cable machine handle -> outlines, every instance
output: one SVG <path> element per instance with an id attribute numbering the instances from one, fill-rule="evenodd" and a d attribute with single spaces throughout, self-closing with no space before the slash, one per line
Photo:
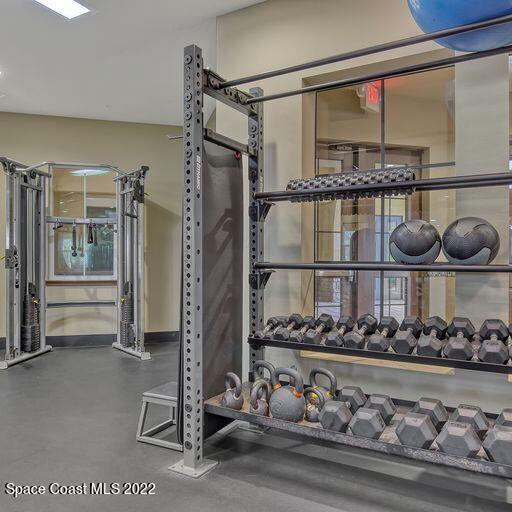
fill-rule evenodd
<path id="1" fill-rule="evenodd" d="M 72 247 L 71 245 L 72 255 L 73 257 L 77 257 L 77 239 L 76 226 L 77 225 L 73 224 L 72 229 Z"/>

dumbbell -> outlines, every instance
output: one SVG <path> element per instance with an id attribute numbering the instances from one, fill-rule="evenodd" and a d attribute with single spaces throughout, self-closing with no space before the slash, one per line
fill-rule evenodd
<path id="1" fill-rule="evenodd" d="M 469 319 L 465 317 L 454 317 L 447 329 L 447 333 L 450 338 L 444 347 L 443 352 L 446 357 L 451 359 L 468 360 L 472 358 L 473 354 L 473 347 L 469 340 L 475 335 L 475 328 Z"/>
<path id="2" fill-rule="evenodd" d="M 481 441 L 470 424 L 451 420 L 446 422 L 436 439 L 436 443 L 440 451 L 452 455 L 456 455 L 462 457 L 475 458 L 481 447 Z"/>
<path id="3" fill-rule="evenodd" d="M 446 335 L 447 325 L 445 321 L 438 316 L 433 316 L 426 319 L 423 328 L 423 332 L 419 338 L 416 347 L 416 353 L 421 356 L 440 357 L 442 353 L 443 341 Z"/>
<path id="4" fill-rule="evenodd" d="M 302 326 L 299 330 L 295 330 L 291 332 L 289 337 L 289 341 L 292 342 L 302 343 L 305 335 L 308 330 L 316 326 L 316 321 L 314 317 L 310 316 L 307 316 L 303 318 Z"/>
<path id="5" fill-rule="evenodd" d="M 295 314 L 290 315 L 287 321 L 288 325 L 285 327 L 281 326 L 276 329 L 273 334 L 273 340 L 287 341 L 290 336 L 290 332 L 295 329 L 299 329 L 302 325 L 303 321 L 303 317 L 299 314 L 293 313 Z"/>
<path id="6" fill-rule="evenodd" d="M 341 347 L 344 343 L 344 335 L 348 332 L 354 327 L 355 323 L 351 316 L 341 316 L 336 325 L 336 330 L 331 330 L 327 335 L 325 341 L 325 345 L 328 346 Z"/>
<path id="7" fill-rule="evenodd" d="M 386 425 L 390 423 L 397 410 L 395 405 L 393 401 L 389 396 L 381 394 L 371 394 L 364 405 L 365 408 L 374 409 L 379 411 Z"/>
<path id="8" fill-rule="evenodd" d="M 428 415 L 409 411 L 402 419 L 395 430 L 397 437 L 402 445 L 426 449 L 430 448 L 438 433 Z"/>
<path id="9" fill-rule="evenodd" d="M 360 407 L 355 413 L 350 421 L 348 426 L 353 435 L 357 436 L 373 438 L 374 439 L 378 439 L 386 428 L 386 425 L 380 413 L 377 409 L 372 409 L 365 407 Z"/>
<path id="10" fill-rule="evenodd" d="M 480 439 L 484 438 L 489 428 L 489 422 L 485 414 L 480 407 L 477 406 L 461 404 L 453 411 L 450 417 L 450 420 L 461 423 L 466 423 L 472 426 L 474 431 Z"/>
<path id="11" fill-rule="evenodd" d="M 306 333 L 303 342 L 309 344 L 313 344 L 320 345 L 322 338 L 322 333 L 330 331 L 334 325 L 334 321 L 331 315 L 327 314 L 321 314 L 316 321 L 316 327 L 313 329 L 309 329 Z"/>
<path id="12" fill-rule="evenodd" d="M 391 346 L 396 353 L 401 354 L 411 354 L 417 342 L 417 339 L 423 328 L 423 324 L 418 316 L 407 316 L 402 322 L 400 326 L 400 330 L 396 333 L 391 342 Z"/>
<path id="13" fill-rule="evenodd" d="M 364 348 L 365 338 L 364 339 L 365 334 L 370 335 L 374 333 L 378 323 L 376 318 L 370 314 L 365 314 L 358 319 L 357 324 L 357 330 L 353 330 L 344 337 L 344 343 L 345 347 L 349 348 L 362 349 Z"/>
<path id="14" fill-rule="evenodd" d="M 336 396 L 336 401 L 342 402 L 346 403 L 349 407 L 351 412 L 354 413 L 360 408 L 364 406 L 367 401 L 367 397 L 360 387 L 356 386 L 347 385 L 342 387 L 338 392 Z"/>
<path id="15" fill-rule="evenodd" d="M 449 416 L 447 411 L 442 402 L 438 399 L 433 398 L 421 397 L 416 403 L 411 410 L 412 413 L 427 415 L 430 419 L 437 432 L 439 432 L 448 420 Z"/>
<path id="16" fill-rule="evenodd" d="M 379 333 L 372 334 L 369 339 L 367 345 L 367 350 L 378 351 L 383 352 L 387 351 L 390 345 L 389 337 L 393 337 L 398 329 L 399 325 L 396 319 L 390 315 L 382 317 L 378 327 Z"/>
<path id="17" fill-rule="evenodd" d="M 270 333 L 272 331 L 280 326 L 286 326 L 286 317 L 282 316 L 277 316 L 275 317 L 270 317 L 267 322 L 263 330 L 257 331 L 254 335 L 254 337 L 259 338 L 270 338 Z"/>
<path id="18" fill-rule="evenodd" d="M 509 334 L 507 327 L 504 322 L 498 319 L 488 319 L 483 322 L 479 332 L 482 343 L 478 352 L 478 357 L 480 361 L 497 364 L 504 364 L 508 361 L 509 355 L 506 344 Z"/>
<path id="19" fill-rule="evenodd" d="M 483 443 L 483 447 L 489 459 L 494 462 L 508 465 L 512 465 L 512 428 L 501 425 L 495 425 L 488 433 Z"/>
<path id="20" fill-rule="evenodd" d="M 500 425 L 508 427 L 512 427 L 512 409 L 508 408 L 504 409 L 503 409 L 498 417 L 495 422 L 496 425 Z"/>

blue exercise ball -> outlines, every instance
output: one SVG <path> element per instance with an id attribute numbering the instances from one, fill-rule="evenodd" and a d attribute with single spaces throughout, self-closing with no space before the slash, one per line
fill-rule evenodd
<path id="1" fill-rule="evenodd" d="M 420 28 L 425 32 L 431 32 L 512 14 L 512 0 L 408 0 L 408 4 L 413 17 Z M 443 46 L 456 50 L 466 52 L 484 51 L 512 44 L 512 23 L 507 23 L 498 26 L 482 29 L 440 39 L 436 41 Z"/>

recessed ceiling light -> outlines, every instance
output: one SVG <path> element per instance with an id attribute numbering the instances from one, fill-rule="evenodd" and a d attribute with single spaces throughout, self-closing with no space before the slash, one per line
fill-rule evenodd
<path id="1" fill-rule="evenodd" d="M 91 176 L 102 175 L 107 173 L 110 171 L 103 169 L 82 169 L 78 170 L 70 171 L 72 172 L 70 173 L 76 176 Z"/>
<path id="2" fill-rule="evenodd" d="M 91 10 L 74 0 L 35 0 L 36 2 L 69 19 L 73 19 L 87 13 Z"/>

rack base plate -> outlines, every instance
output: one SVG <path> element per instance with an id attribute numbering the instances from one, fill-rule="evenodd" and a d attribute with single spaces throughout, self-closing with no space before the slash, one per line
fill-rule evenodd
<path id="1" fill-rule="evenodd" d="M 177 463 L 169 467 L 168 469 L 174 472 L 188 476 L 194 478 L 199 478 L 213 469 L 218 463 L 218 461 L 207 459 L 203 459 L 203 463 L 199 467 L 195 468 L 191 468 L 184 465 L 184 460 L 182 459 Z"/>

